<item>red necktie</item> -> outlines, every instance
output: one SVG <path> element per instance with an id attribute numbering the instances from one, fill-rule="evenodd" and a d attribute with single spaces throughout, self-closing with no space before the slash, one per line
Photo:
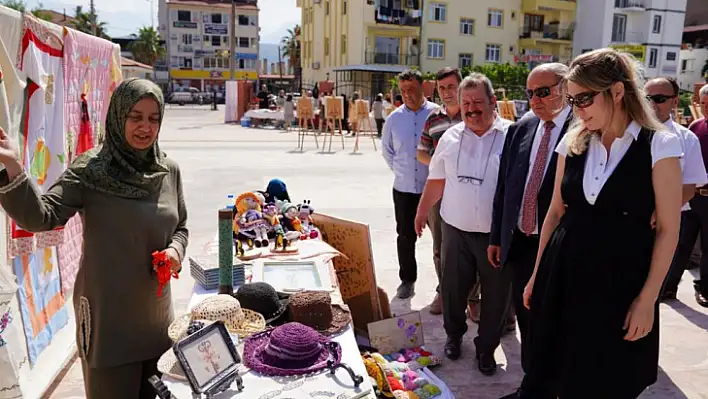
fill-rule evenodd
<path id="1" fill-rule="evenodd" d="M 543 135 L 536 156 L 529 181 L 526 188 L 523 200 L 521 227 L 521 231 L 526 234 L 533 234 L 536 227 L 537 203 L 537 198 L 540 187 L 543 180 L 546 164 L 548 158 L 551 135 L 551 131 L 555 126 L 554 122 L 545 122 Z"/>

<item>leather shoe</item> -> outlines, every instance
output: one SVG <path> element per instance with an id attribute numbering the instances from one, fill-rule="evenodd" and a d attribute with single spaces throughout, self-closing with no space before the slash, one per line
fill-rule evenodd
<path id="1" fill-rule="evenodd" d="M 456 360 L 460 358 L 461 354 L 461 350 L 462 338 L 447 337 L 446 344 L 445 342 L 444 350 L 446 357 L 452 360 Z"/>
<path id="2" fill-rule="evenodd" d="M 497 365 L 493 353 L 487 353 L 483 352 L 481 353 L 477 353 L 476 358 L 477 356 L 478 368 L 483 375 L 490 376 L 495 374 L 497 370 Z"/>
<path id="3" fill-rule="evenodd" d="M 408 282 L 402 282 L 397 289 L 397 297 L 400 299 L 407 299 L 414 295 L 414 283 Z"/>
<path id="4" fill-rule="evenodd" d="M 697 302 L 700 306 L 708 308 L 708 290 L 703 289 L 703 285 L 700 280 L 696 280 L 694 283 L 695 297 Z"/>
<path id="5" fill-rule="evenodd" d="M 435 298 L 433 300 L 429 306 L 429 313 L 434 315 L 438 315 L 442 314 L 442 300 L 440 294 L 436 294 Z"/>

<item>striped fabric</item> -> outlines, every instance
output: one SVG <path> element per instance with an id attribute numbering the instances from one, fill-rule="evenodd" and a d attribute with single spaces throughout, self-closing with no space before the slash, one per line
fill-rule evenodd
<path id="1" fill-rule="evenodd" d="M 418 150 L 427 151 L 431 157 L 432 156 L 442 135 L 451 127 L 463 121 L 462 120 L 460 111 L 457 115 L 450 117 L 446 111 L 446 107 L 443 106 L 438 108 L 429 115 L 424 127 L 418 148 Z"/>

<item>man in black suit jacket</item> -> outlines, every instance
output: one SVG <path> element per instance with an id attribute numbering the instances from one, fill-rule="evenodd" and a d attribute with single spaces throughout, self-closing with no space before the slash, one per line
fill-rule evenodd
<path id="1" fill-rule="evenodd" d="M 527 114 L 509 128 L 506 138 L 499 171 L 498 183 L 494 200 L 490 244 L 488 251 L 489 261 L 495 266 L 509 267 L 512 275 L 512 294 L 521 336 L 521 355 L 524 372 L 528 362 L 526 336 L 528 332 L 530 312 L 523 306 L 523 291 L 534 269 L 539 245 L 539 234 L 552 198 L 557 161 L 556 146 L 569 127 L 572 117 L 572 111 L 565 103 L 562 79 L 569 69 L 565 65 L 556 63 L 540 64 L 531 72 L 527 81 L 527 93 L 533 114 Z M 521 388 L 516 392 L 503 398 L 528 398 L 533 389 L 522 382 Z"/>

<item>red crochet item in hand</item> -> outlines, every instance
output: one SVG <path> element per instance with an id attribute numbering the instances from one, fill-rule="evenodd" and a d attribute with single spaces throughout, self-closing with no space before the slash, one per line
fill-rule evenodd
<path id="1" fill-rule="evenodd" d="M 164 286 L 169 282 L 172 277 L 178 279 L 180 275 L 176 272 L 171 272 L 170 268 L 172 263 L 167 255 L 164 251 L 156 251 L 152 253 L 153 259 L 153 265 L 157 274 L 158 282 L 159 286 L 158 287 L 157 296 L 161 297 Z"/>

